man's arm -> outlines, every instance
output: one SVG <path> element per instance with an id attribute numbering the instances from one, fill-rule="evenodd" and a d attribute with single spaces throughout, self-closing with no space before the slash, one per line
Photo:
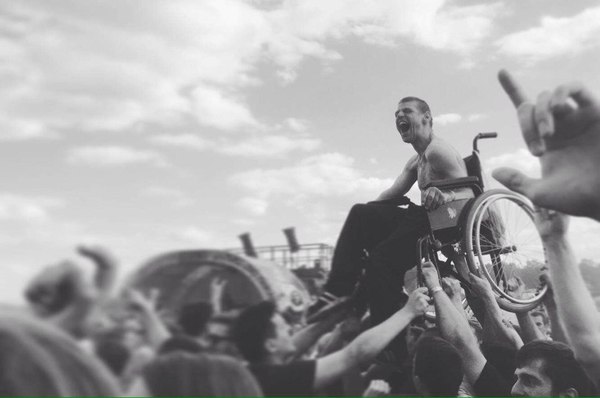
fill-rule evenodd
<path id="1" fill-rule="evenodd" d="M 536 214 L 536 225 L 546 248 L 551 280 L 559 317 L 571 347 L 575 353 L 576 357 L 592 380 L 598 380 L 600 376 L 600 319 L 593 299 L 586 285 L 576 261 L 570 245 L 566 237 L 568 221 L 567 217 L 558 212 L 554 212 L 539 208 Z"/>
<path id="2" fill-rule="evenodd" d="M 449 298 L 439 284 L 438 275 L 432 263 L 428 262 L 423 264 L 423 275 L 427 286 L 434 300 L 437 322 L 443 338 L 454 345 L 461 355 L 463 362 L 465 374 L 467 381 L 473 385 L 476 383 L 487 361 L 479 349 L 478 342 L 467 321 L 456 309 Z"/>
<path id="3" fill-rule="evenodd" d="M 543 299 L 544 305 L 548 314 L 550 322 L 551 330 L 551 334 L 552 340 L 564 343 L 568 345 L 568 340 L 559 319 L 558 312 L 554 296 L 553 288 L 549 273 L 545 273 L 539 278 L 549 287 Z"/>
<path id="4" fill-rule="evenodd" d="M 395 181 L 391 187 L 381 193 L 377 199 L 378 200 L 386 200 L 398 198 L 406 194 L 417 180 L 418 173 L 417 168 L 418 159 L 416 155 L 408 161 L 399 177 Z"/>
<path id="5" fill-rule="evenodd" d="M 318 359 L 316 363 L 315 389 L 319 390 L 336 380 L 352 367 L 372 360 L 382 350 L 416 317 L 422 315 L 427 307 L 428 298 L 425 294 L 427 288 L 420 288 L 412 292 L 406 305 L 385 321 L 361 334 L 345 348 L 337 352 Z"/>
<path id="6" fill-rule="evenodd" d="M 433 182 L 442 180 L 462 178 L 467 176 L 466 168 L 463 160 L 459 157 L 454 149 L 449 145 L 437 138 L 430 145 L 427 151 L 427 158 L 428 165 L 432 173 Z M 431 187 L 422 192 L 422 205 L 428 210 L 433 210 L 442 205 L 451 201 L 463 199 L 472 198 L 473 194 L 472 190 L 468 188 L 460 188 L 443 191 L 436 187 Z"/>
<path id="7" fill-rule="evenodd" d="M 488 280 L 471 273 L 470 278 L 472 288 L 482 300 L 485 310 L 483 329 L 483 343 L 493 343 L 502 341 L 513 346 L 518 349 L 524 344 L 519 335 L 515 336 L 503 321 L 501 311 Z"/>

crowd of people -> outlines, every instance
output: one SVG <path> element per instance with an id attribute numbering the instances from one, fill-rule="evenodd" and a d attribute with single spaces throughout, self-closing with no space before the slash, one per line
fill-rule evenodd
<path id="1" fill-rule="evenodd" d="M 412 144 L 418 154 L 410 160 L 400 178 L 372 204 L 353 208 L 340 235 L 324 295 L 308 311 L 301 323 L 292 325 L 274 301 L 266 301 L 225 312 L 222 305 L 225 280 L 213 279 L 208 302 L 192 302 L 167 315 L 159 305 L 157 291 L 122 290 L 116 294 L 117 262 L 109 251 L 100 247 L 78 247 L 79 254 L 95 263 L 94 280 L 88 281 L 80 265 L 68 261 L 49 266 L 32 280 L 24 293 L 31 311 L 0 311 L 0 396 L 383 396 L 592 396 L 600 394 L 600 315 L 578 267 L 567 236 L 570 215 L 587 217 L 600 222 L 600 123 L 600 103 L 583 85 L 572 83 L 541 93 L 533 104 L 509 73 L 500 71 L 499 81 L 515 106 L 525 142 L 541 163 L 542 177 L 535 180 L 514 169 L 495 169 L 494 177 L 510 189 L 528 197 L 536 207 L 535 222 L 546 252 L 547 272 L 541 276 L 548 289 L 541 303 L 534 310 L 517 313 L 514 321 L 505 317 L 487 278 L 461 269 L 462 278 L 440 277 L 431 261 L 420 264 L 424 285 L 407 294 L 397 282 L 414 264 L 414 236 L 425 229 L 422 215 L 447 202 L 470 197 L 464 189 L 447 190 L 428 183 L 466 175 L 461 158 L 433 134 L 431 113 L 425 102 L 412 96 L 401 99 L 395 122 L 404 142 Z M 398 207 L 405 192 L 417 181 L 422 192 L 422 206 Z M 466 313 L 463 301 L 463 281 L 468 279 L 469 289 L 480 305 L 476 316 Z M 446 253 L 460 269 L 460 254 Z M 424 315 L 432 304 L 435 308 L 435 319 Z M 515 292 L 522 288 L 519 280 L 513 280 Z"/>

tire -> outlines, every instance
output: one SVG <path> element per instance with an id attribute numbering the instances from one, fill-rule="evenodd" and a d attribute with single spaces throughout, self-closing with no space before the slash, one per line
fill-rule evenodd
<path id="1" fill-rule="evenodd" d="M 537 306 L 546 292 L 547 287 L 540 284 L 539 278 L 546 263 L 544 247 L 533 220 L 533 207 L 526 198 L 507 190 L 497 189 L 488 191 L 476 198 L 469 210 L 463 233 L 463 246 L 470 271 L 487 279 L 496 295 L 499 306 L 505 310 L 513 312 L 527 311 Z M 513 277 L 518 277 L 523 281 L 528 297 L 524 298 L 514 297 L 508 289 L 508 281 Z"/>

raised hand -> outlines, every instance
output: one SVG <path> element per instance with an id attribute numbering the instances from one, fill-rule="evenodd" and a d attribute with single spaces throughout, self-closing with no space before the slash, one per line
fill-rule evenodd
<path id="1" fill-rule="evenodd" d="M 410 294 L 407 302 L 405 308 L 415 317 L 419 316 L 424 314 L 428 307 L 429 303 L 429 298 L 427 295 L 428 288 L 422 287 L 416 289 Z"/>
<path id="2" fill-rule="evenodd" d="M 476 295 L 482 298 L 493 298 L 493 292 L 490 284 L 488 280 L 480 277 L 472 273 L 470 275 L 470 281 L 472 289 Z"/>
<path id="3" fill-rule="evenodd" d="M 424 261 L 421 268 L 426 286 L 431 290 L 435 288 L 440 286 L 439 276 L 437 271 L 433 264 L 429 261 Z"/>
<path id="4" fill-rule="evenodd" d="M 535 204 L 539 206 L 573 215 L 590 217 L 600 221 L 600 176 L 597 171 L 600 167 L 600 105 L 595 97 L 585 87 L 578 83 L 573 83 L 559 86 L 553 92 L 545 91 L 540 94 L 535 105 L 529 101 L 518 84 L 508 72 L 502 70 L 499 74 L 499 81 L 516 108 L 524 139 L 531 153 L 541 159 L 542 179 L 533 179 L 514 169 L 500 168 L 494 171 L 493 176 L 507 187 L 526 196 Z"/>

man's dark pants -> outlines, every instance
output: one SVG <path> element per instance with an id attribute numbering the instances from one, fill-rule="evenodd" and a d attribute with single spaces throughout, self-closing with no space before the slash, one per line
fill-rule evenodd
<path id="1" fill-rule="evenodd" d="M 407 297 L 403 292 L 404 278 L 405 272 L 417 264 L 416 244 L 418 239 L 429 231 L 429 224 L 425 210 L 420 206 L 411 204 L 404 208 L 389 204 L 372 202 L 367 204 L 357 204 L 352 207 L 341 232 L 335 250 L 331 270 L 325 290 L 339 296 L 344 296 L 352 294 L 364 268 L 367 296 L 370 306 L 372 324 L 379 324 L 393 314 L 405 304 Z M 365 260 L 365 250 L 369 255 Z"/>

